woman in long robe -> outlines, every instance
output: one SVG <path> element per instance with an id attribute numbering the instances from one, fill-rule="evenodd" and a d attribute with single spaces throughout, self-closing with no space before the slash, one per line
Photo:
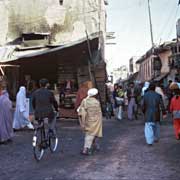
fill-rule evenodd
<path id="1" fill-rule="evenodd" d="M 6 90 L 0 90 L 1 91 L 0 102 L 0 142 L 3 143 L 4 143 L 12 139 L 13 135 L 13 126 L 12 128 L 13 120 L 12 103 L 9 98 L 9 96 Z"/>
<path id="2" fill-rule="evenodd" d="M 17 130 L 23 128 L 27 126 L 30 129 L 34 129 L 34 128 L 30 121 L 29 120 L 28 104 L 26 102 L 26 90 L 24 86 L 23 86 L 21 87 L 20 88 L 18 94 L 17 92 L 16 101 L 16 109 L 15 111 L 13 124 L 13 128 Z"/>

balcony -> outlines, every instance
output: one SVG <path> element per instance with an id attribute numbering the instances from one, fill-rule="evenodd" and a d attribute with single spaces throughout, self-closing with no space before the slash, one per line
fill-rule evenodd
<path id="1" fill-rule="evenodd" d="M 175 68 L 180 69 L 180 53 L 177 53 L 173 55 L 169 58 L 169 65 L 171 68 Z"/>

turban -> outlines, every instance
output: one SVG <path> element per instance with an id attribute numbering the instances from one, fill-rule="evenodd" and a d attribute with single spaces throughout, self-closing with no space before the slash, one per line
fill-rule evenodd
<path id="1" fill-rule="evenodd" d="M 89 89 L 88 92 L 88 96 L 90 97 L 94 96 L 98 94 L 98 90 L 95 88 L 91 88 L 93 89 Z"/>

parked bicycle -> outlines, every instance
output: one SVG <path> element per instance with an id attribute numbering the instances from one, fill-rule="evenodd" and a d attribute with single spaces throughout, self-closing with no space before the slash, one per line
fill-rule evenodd
<path id="1" fill-rule="evenodd" d="M 33 139 L 32 143 L 33 149 L 34 158 L 38 161 L 40 161 L 42 158 L 44 154 L 45 149 L 49 148 L 52 153 L 56 151 L 58 144 L 58 139 L 55 133 L 51 130 L 48 129 L 50 128 L 46 128 L 46 126 L 45 121 L 49 119 L 45 118 L 39 121 L 39 125 L 36 127 L 34 132 Z"/>

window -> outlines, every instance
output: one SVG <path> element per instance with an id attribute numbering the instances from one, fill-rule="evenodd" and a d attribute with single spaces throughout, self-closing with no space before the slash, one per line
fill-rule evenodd
<path id="1" fill-rule="evenodd" d="M 63 0 L 59 0 L 59 3 L 62 7 L 63 3 Z"/>
<path id="2" fill-rule="evenodd" d="M 108 0 L 104 0 L 105 5 L 106 5 L 110 4 L 108 2 Z"/>

